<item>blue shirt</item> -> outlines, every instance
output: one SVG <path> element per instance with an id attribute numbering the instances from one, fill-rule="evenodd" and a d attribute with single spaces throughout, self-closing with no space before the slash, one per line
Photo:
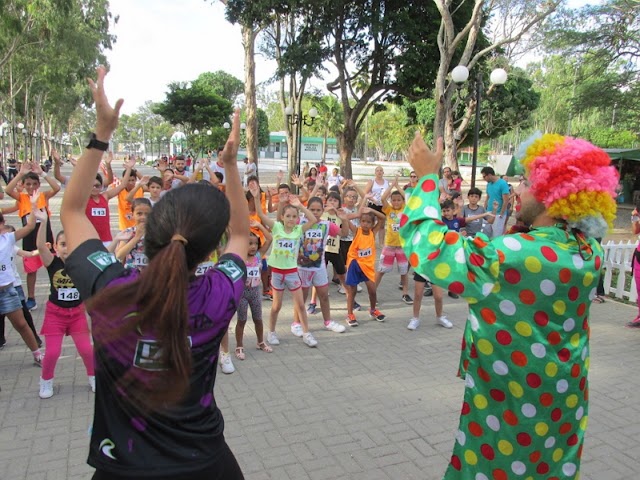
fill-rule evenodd
<path id="1" fill-rule="evenodd" d="M 509 187 L 506 181 L 500 178 L 492 183 L 487 183 L 487 194 L 488 198 L 487 209 L 492 212 L 493 206 L 493 202 L 496 201 L 498 202 L 497 214 L 499 215 L 501 211 L 503 203 L 503 195 L 510 195 Z"/>

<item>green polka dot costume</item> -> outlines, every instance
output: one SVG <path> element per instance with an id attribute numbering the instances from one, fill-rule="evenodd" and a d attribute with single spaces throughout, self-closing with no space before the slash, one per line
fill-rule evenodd
<path id="1" fill-rule="evenodd" d="M 583 440 L 588 420 L 589 312 L 590 300 L 595 294 L 598 273 L 602 262 L 602 249 L 595 240 L 578 237 L 558 226 L 535 228 L 530 233 L 502 236 L 490 241 L 483 233 L 468 241 L 442 223 L 438 201 L 437 176 L 424 176 L 406 204 L 400 232 L 407 256 L 417 273 L 428 277 L 436 284 L 465 298 L 470 306 L 463 339 L 460 372 L 465 381 L 464 399 L 452 457 L 444 478 L 448 480 L 527 480 L 578 479 Z"/>

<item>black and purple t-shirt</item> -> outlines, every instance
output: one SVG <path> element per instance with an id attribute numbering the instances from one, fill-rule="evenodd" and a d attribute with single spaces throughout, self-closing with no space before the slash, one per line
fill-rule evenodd
<path id="1" fill-rule="evenodd" d="M 115 474 L 145 478 L 183 474 L 204 469 L 216 463 L 216 455 L 225 444 L 223 436 L 224 422 L 213 395 L 220 342 L 235 312 L 245 284 L 246 266 L 239 256 L 227 254 L 222 256 L 215 267 L 191 281 L 188 292 L 189 316 L 189 341 L 192 352 L 192 364 L 191 387 L 182 403 L 161 412 L 148 413 L 139 410 L 118 387 L 118 380 L 125 375 L 145 384 L 151 377 L 153 372 L 163 368 L 158 352 L 161 347 L 151 332 L 130 331 L 115 336 L 113 332 L 127 322 L 127 318 L 115 318 L 107 312 L 90 311 L 95 344 L 96 378 L 95 412 L 88 463 L 98 469 Z M 98 240 L 90 240 L 80 245 L 67 259 L 66 270 L 80 291 L 81 298 L 87 299 L 101 289 L 134 281 L 141 274 L 136 270 L 125 270 L 112 253 L 108 253 Z M 130 312 L 135 315 L 135 305 Z"/>

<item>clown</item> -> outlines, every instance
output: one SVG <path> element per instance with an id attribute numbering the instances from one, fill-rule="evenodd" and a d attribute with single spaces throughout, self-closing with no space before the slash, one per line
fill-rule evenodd
<path id="1" fill-rule="evenodd" d="M 601 248 L 595 238 L 603 236 L 615 217 L 614 189 L 617 183 L 617 174 L 605 152 L 583 140 L 555 135 L 544 135 L 529 145 L 522 160 L 527 180 L 521 196 L 523 220 L 531 225 L 531 232 L 499 237 L 491 240 L 481 233 L 469 240 L 446 228 L 438 204 L 438 172 L 442 158 L 442 140 L 435 152 L 430 152 L 418 133 L 409 150 L 410 161 L 420 179 L 405 209 L 400 232 L 409 261 L 418 274 L 429 277 L 433 283 L 465 298 L 469 304 L 469 313 L 463 337 L 460 375 L 465 381 L 464 399 L 452 457 L 444 478 L 470 480 L 520 478 L 578 478 L 584 435 L 588 420 L 589 312 L 603 258 Z"/>

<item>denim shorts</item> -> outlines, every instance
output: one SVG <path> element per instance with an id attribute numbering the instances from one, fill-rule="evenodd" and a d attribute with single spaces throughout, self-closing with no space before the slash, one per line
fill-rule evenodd
<path id="1" fill-rule="evenodd" d="M 15 287 L 12 286 L 0 291 L 0 314 L 4 315 L 22 309 L 22 306 L 19 295 Z"/>

